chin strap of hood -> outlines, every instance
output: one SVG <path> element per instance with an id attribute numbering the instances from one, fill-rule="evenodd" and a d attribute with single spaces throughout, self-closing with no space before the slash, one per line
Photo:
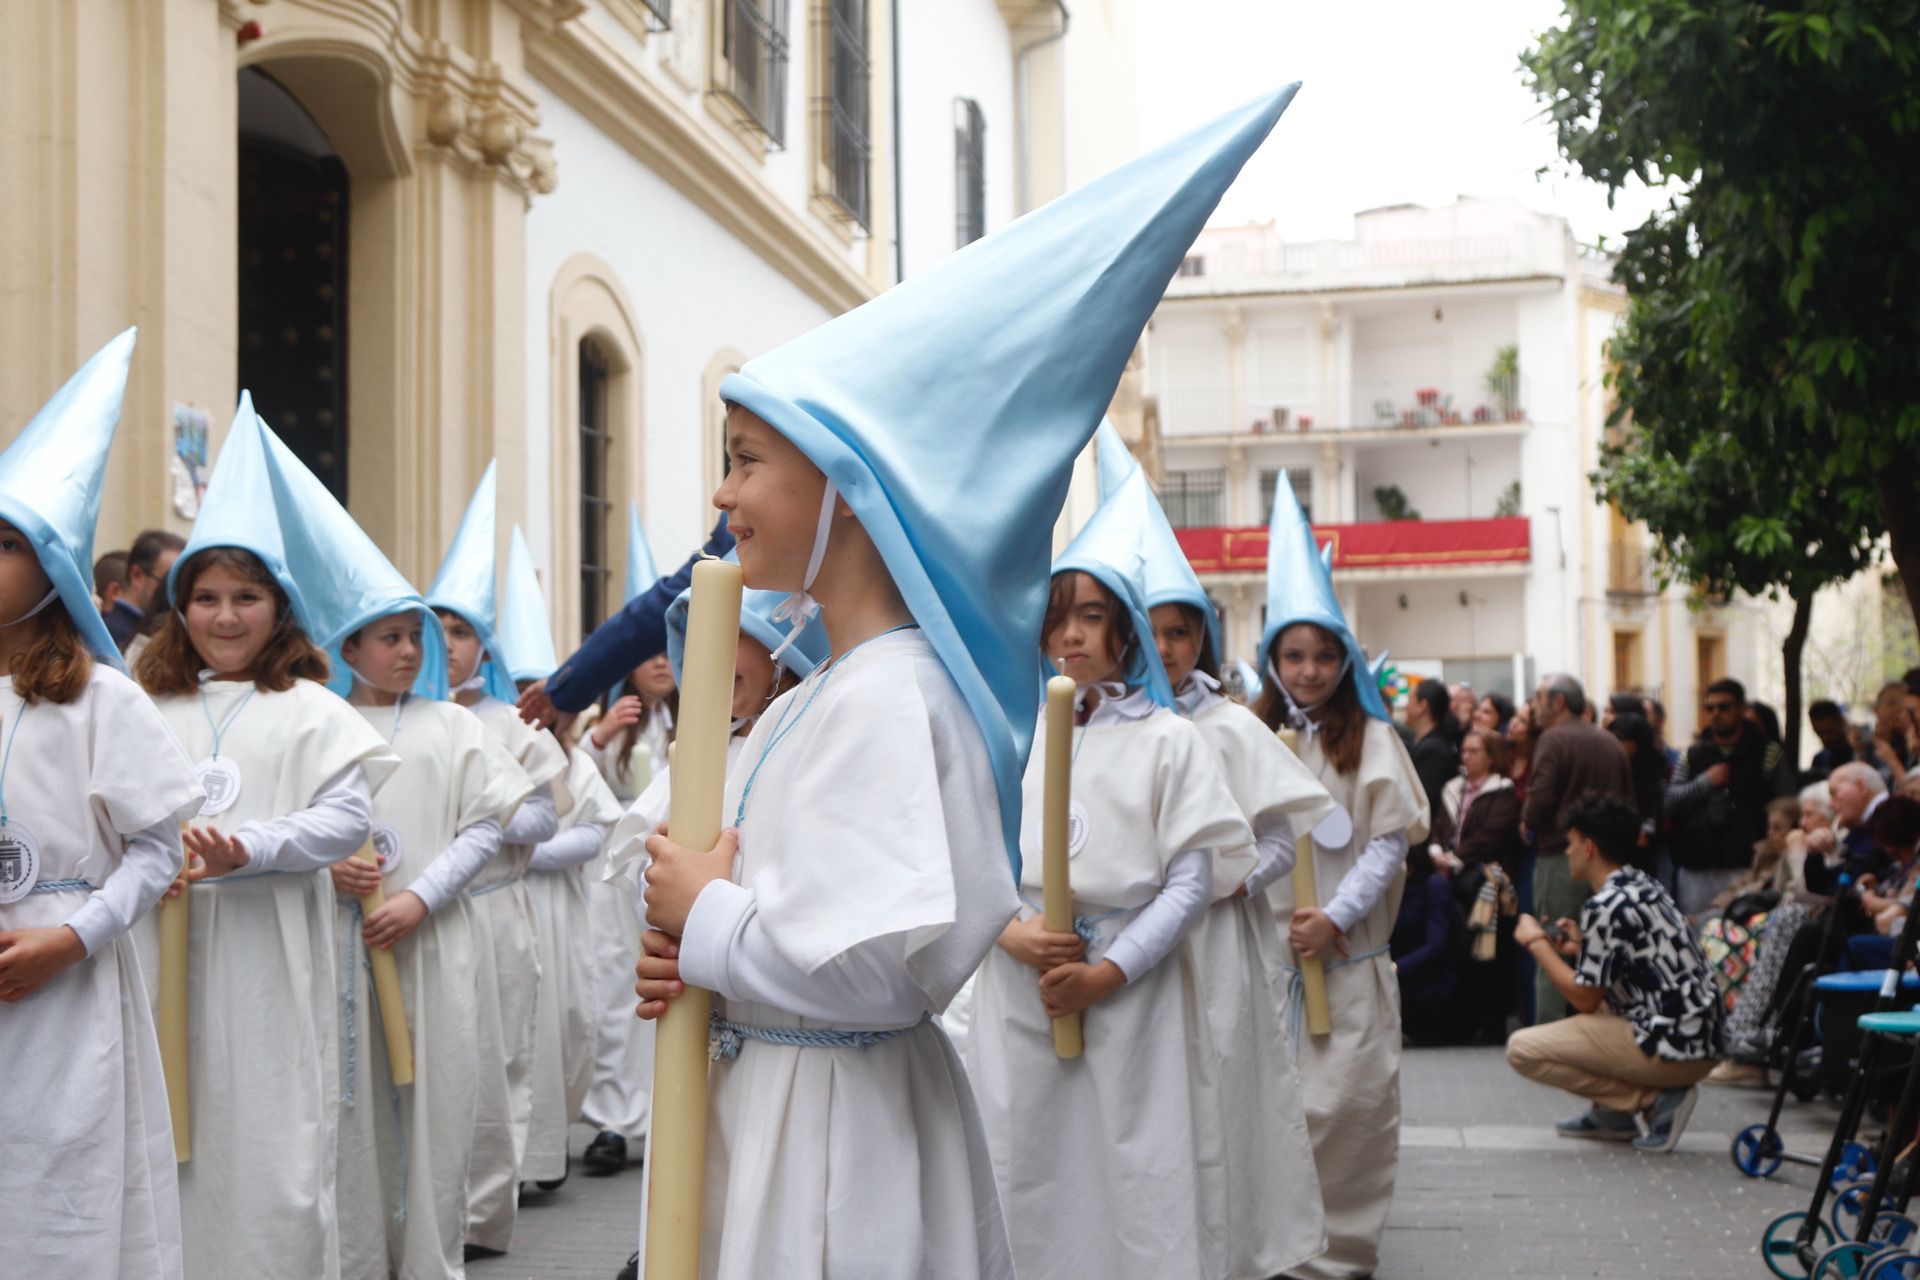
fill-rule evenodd
<path id="1" fill-rule="evenodd" d="M 773 621 L 792 623 L 786 637 L 770 656 L 776 664 L 820 610 L 820 604 L 810 593 L 822 565 L 832 529 L 832 520 L 838 492 L 832 478 L 827 478 L 824 485 L 822 501 L 812 550 L 801 589 L 787 597 L 772 613 Z"/>

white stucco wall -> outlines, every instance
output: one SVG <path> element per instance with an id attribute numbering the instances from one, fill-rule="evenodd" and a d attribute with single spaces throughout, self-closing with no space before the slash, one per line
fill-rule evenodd
<path id="1" fill-rule="evenodd" d="M 538 567 L 551 573 L 551 453 L 555 431 L 573 431 L 576 423 L 550 423 L 550 290 L 564 261 L 582 251 L 597 254 L 613 267 L 633 307 L 644 348 L 641 373 L 644 416 L 639 426 L 645 450 L 643 520 L 656 558 L 664 570 L 692 549 L 713 521 L 702 469 L 702 377 L 717 352 L 733 347 L 749 358 L 819 324 L 829 313 L 790 281 L 565 104 L 546 94 L 541 102 L 542 129 L 554 142 L 561 180 L 557 191 L 534 202 L 528 221 L 527 402 L 528 538 Z M 633 424 L 620 424 L 615 449 L 632 438 Z M 575 376 L 570 362 L 559 376 Z"/>
<path id="2" fill-rule="evenodd" d="M 901 6 L 901 163 L 905 269 L 909 276 L 957 250 L 956 101 L 965 98 L 977 101 L 985 119 L 984 146 L 986 231 L 998 230 L 1014 217 L 1016 129 L 1013 82 L 1013 47 L 1009 28 L 992 0 L 943 0 L 939 4 L 915 3 Z M 875 110 L 891 110 L 890 95 L 876 99 Z"/>

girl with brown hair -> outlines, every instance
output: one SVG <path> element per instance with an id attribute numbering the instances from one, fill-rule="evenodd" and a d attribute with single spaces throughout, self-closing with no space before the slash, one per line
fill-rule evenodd
<path id="1" fill-rule="evenodd" d="M 1271 895 L 1297 973 L 1300 957 L 1323 961 L 1332 1027 L 1329 1036 L 1298 1036 L 1299 1070 L 1327 1218 L 1328 1251 L 1294 1274 L 1319 1278 L 1366 1276 L 1374 1272 L 1397 1167 L 1401 1026 L 1398 988 L 1388 951 L 1412 841 L 1424 841 L 1430 820 L 1424 789 L 1395 730 L 1333 591 L 1330 571 L 1284 473 L 1278 482 L 1269 538 L 1267 620 L 1260 653 L 1268 683 L 1257 711 L 1270 727 L 1295 730 L 1301 759 L 1332 795 L 1336 808 L 1312 833 L 1317 904 L 1296 903 L 1290 879 L 1277 881 Z"/>
<path id="2" fill-rule="evenodd" d="M 90 599 L 92 540 L 101 479 L 119 410 L 134 336 L 128 329 L 81 369 L 0 456 L 0 1077 L 6 1089 L 6 1158 L 0 1165 L 0 1203 L 6 1204 L 7 1228 L 0 1231 L 0 1275 L 178 1279 L 183 1275 L 175 1159 L 159 1049 L 129 931 L 163 894 L 181 864 L 179 821 L 194 814 L 202 799 L 189 764 L 144 695 L 119 671 L 120 656 Z"/>
<path id="3" fill-rule="evenodd" d="M 329 866 L 359 852 L 372 834 L 372 792 L 398 764 L 386 742 L 324 685 L 329 663 L 314 643 L 291 573 L 266 465 L 268 431 L 244 396 L 213 473 L 193 535 L 169 574 L 169 608 L 142 653 L 135 672 L 196 769 L 208 802 L 182 836 L 189 859 L 188 1040 L 194 1159 L 179 1170 L 188 1274 L 233 1278 L 280 1274 L 297 1258 L 316 1276 L 337 1276 L 341 1265 L 334 1146 L 341 1083 L 335 998 L 339 979 Z M 300 1140 L 262 1141 L 262 1135 L 304 1135 Z"/>

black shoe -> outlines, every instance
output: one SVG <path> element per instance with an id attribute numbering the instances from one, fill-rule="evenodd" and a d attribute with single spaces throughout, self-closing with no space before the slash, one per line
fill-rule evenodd
<path id="1" fill-rule="evenodd" d="M 639 1255 L 636 1251 L 617 1274 L 614 1280 L 638 1280 L 639 1266 Z"/>
<path id="2" fill-rule="evenodd" d="M 603 1175 L 617 1173 L 625 1169 L 628 1162 L 626 1141 L 622 1135 L 606 1130 L 601 1130 L 583 1151 L 583 1163 L 590 1174 Z"/>
<path id="3" fill-rule="evenodd" d="M 562 1176 L 556 1180 L 544 1180 L 536 1181 L 535 1185 L 541 1192 L 551 1192 L 563 1187 L 570 1175 L 571 1167 L 571 1158 L 570 1153 L 566 1157 Z"/>
<path id="4" fill-rule="evenodd" d="M 504 1256 L 506 1251 L 491 1248 L 473 1243 L 467 1243 L 464 1247 L 464 1260 L 470 1262 L 480 1259 L 492 1258 Z"/>

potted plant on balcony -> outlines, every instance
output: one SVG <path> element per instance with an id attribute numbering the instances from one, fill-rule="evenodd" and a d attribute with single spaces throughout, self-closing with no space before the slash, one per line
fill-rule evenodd
<path id="1" fill-rule="evenodd" d="M 1507 344 L 1497 349 L 1485 376 L 1486 385 L 1495 402 L 1502 421 L 1515 421 L 1518 416 L 1518 385 L 1519 369 L 1517 344 Z"/>
<path id="2" fill-rule="evenodd" d="M 1312 429 L 1314 418 L 1310 415 L 1301 414 L 1297 420 L 1297 429 L 1301 432 L 1306 432 Z"/>
<path id="3" fill-rule="evenodd" d="M 1410 506 L 1409 500 L 1401 487 L 1397 485 L 1376 486 L 1372 492 L 1383 519 L 1387 521 L 1420 520 L 1422 514 Z"/>

